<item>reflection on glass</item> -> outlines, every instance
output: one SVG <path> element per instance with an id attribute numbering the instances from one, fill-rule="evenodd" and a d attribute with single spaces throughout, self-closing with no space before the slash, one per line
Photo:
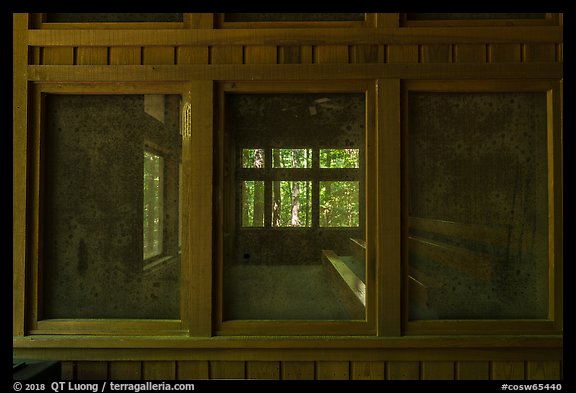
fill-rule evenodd
<path id="1" fill-rule="evenodd" d="M 58 95 L 47 94 L 46 99 L 45 126 L 43 211 L 43 315 L 47 318 L 148 318 L 179 319 L 180 223 L 180 183 L 181 139 L 179 130 L 180 118 L 180 95 Z"/>
<path id="2" fill-rule="evenodd" d="M 325 182 L 320 182 L 320 227 L 355 227 L 359 226 L 359 181 L 327 181 Z"/>
<path id="3" fill-rule="evenodd" d="M 546 318 L 548 311 L 548 230 L 547 105 L 546 93 L 442 93 L 410 92 L 409 97 L 408 184 L 409 196 L 408 238 L 410 319 L 531 319 Z"/>

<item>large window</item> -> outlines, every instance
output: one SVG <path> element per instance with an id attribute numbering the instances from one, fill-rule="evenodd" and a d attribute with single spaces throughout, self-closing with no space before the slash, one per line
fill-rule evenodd
<path id="1" fill-rule="evenodd" d="M 179 208 L 180 192 L 179 165 L 181 160 L 180 109 L 180 96 L 160 94 L 47 94 L 43 96 L 46 121 L 43 130 L 43 172 L 42 237 L 43 307 L 40 311 L 44 319 L 77 318 L 106 318 L 179 319 L 180 293 L 179 287 L 180 267 L 179 238 L 180 217 Z"/>
<path id="2" fill-rule="evenodd" d="M 268 83 L 261 92 L 262 85 L 244 85 L 239 89 L 222 84 L 224 132 L 221 136 L 223 149 L 218 154 L 220 161 L 220 181 L 223 186 L 223 198 L 220 210 L 222 245 L 222 281 L 221 326 L 223 332 L 234 332 L 240 321 L 259 321 L 261 329 L 271 320 L 296 321 L 314 321 L 327 323 L 351 321 L 364 325 L 369 318 L 366 307 L 366 252 L 356 253 L 356 246 L 361 243 L 366 248 L 366 137 L 369 118 L 367 114 L 367 88 L 361 85 L 345 84 L 341 88 L 319 85 L 316 93 L 304 92 L 298 84 L 288 89 Z"/>
<path id="3" fill-rule="evenodd" d="M 554 128 L 552 120 L 559 104 L 555 86 L 545 83 L 526 84 L 457 82 L 440 84 L 413 81 L 405 83 L 405 177 L 405 256 L 407 260 L 407 308 L 408 328 L 440 326 L 433 321 L 444 320 L 444 326 L 466 326 L 466 321 L 479 320 L 497 323 L 514 320 L 533 321 L 534 325 L 555 319 L 557 311 L 552 300 L 559 283 L 551 267 L 559 257 L 554 243 L 559 207 L 551 203 L 559 194 L 555 171 L 559 164 L 559 134 Z"/>

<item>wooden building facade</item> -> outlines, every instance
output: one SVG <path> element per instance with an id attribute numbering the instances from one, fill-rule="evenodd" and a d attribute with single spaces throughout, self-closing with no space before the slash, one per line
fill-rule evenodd
<path id="1" fill-rule="evenodd" d="M 81 14 L 14 14 L 13 186 L 13 351 L 16 358 L 61 360 L 63 379 L 442 379 L 563 380 L 562 267 L 562 124 L 563 14 L 315 14 L 307 15 L 185 13 L 174 15 L 119 14 L 118 19 L 93 20 Z M 307 215 L 281 229 L 278 190 L 298 180 L 299 210 Z M 337 207 L 325 195 L 346 186 L 359 213 L 326 218 Z M 282 277 L 290 284 L 311 281 L 310 295 L 297 301 L 293 291 L 266 302 L 264 298 L 280 291 Z M 316 298 L 327 271 L 326 281 L 350 298 L 337 304 Z M 359 164 L 326 164 L 325 154 L 358 156 Z M 362 271 L 355 275 L 337 255 L 356 254 Z M 294 262 L 307 253 L 318 257 L 314 264 L 279 261 L 284 255 Z M 274 164 L 285 148 L 291 150 L 292 164 Z M 143 164 L 164 172 L 142 180 Z M 155 199 L 151 189 L 162 183 L 162 196 Z M 310 159 L 296 167 L 296 152 Z M 294 266 L 277 273 L 274 266 Z"/>

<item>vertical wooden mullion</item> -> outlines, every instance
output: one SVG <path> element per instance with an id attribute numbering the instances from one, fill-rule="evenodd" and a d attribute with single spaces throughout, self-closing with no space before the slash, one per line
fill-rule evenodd
<path id="1" fill-rule="evenodd" d="M 13 336 L 23 336 L 25 332 L 25 280 L 27 276 L 26 266 L 27 244 L 26 237 L 27 207 L 27 169 L 28 153 L 27 148 L 28 126 L 28 83 L 27 79 L 28 51 L 28 14 L 16 12 L 13 16 L 13 126 L 13 176 L 19 181 L 13 181 L 13 272 Z"/>
<path id="2" fill-rule="evenodd" d="M 190 105 L 189 133 L 184 129 L 182 148 L 183 180 L 185 184 L 183 202 L 183 234 L 182 251 L 183 259 L 188 263 L 182 263 L 183 269 L 182 292 L 182 314 L 188 317 L 188 325 L 190 334 L 194 336 L 211 336 L 212 329 L 212 230 L 191 230 L 195 228 L 212 228 L 212 182 L 213 164 L 212 160 L 213 128 L 212 110 L 213 100 L 212 81 L 195 81 L 190 83 L 189 88 L 185 95 L 185 103 Z"/>
<path id="3" fill-rule="evenodd" d="M 270 146 L 266 146 L 264 150 L 265 152 L 264 159 L 265 161 L 263 170 L 265 174 L 264 179 L 264 227 L 268 228 L 272 227 L 272 216 L 273 194 L 272 190 L 273 188 L 271 176 L 272 166 L 272 149 Z"/>
<path id="4" fill-rule="evenodd" d="M 377 114 L 376 161 L 377 185 L 377 233 L 376 248 L 377 334 L 381 336 L 399 336 L 401 332 L 402 315 L 401 310 L 401 234 L 401 167 L 400 163 L 401 157 L 400 151 L 401 143 L 400 99 L 401 93 L 400 80 L 394 79 L 378 80 Z"/>

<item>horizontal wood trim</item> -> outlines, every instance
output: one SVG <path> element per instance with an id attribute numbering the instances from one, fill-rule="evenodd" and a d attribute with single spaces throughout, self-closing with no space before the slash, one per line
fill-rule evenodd
<path id="1" fill-rule="evenodd" d="M 518 361 L 524 360 L 539 361 L 559 361 L 563 359 L 563 349 L 533 349 L 529 348 L 511 349 L 497 349 L 475 348 L 462 349 L 456 348 L 430 349 L 323 349 L 325 350 L 292 348 L 278 349 L 264 349 L 238 348 L 233 350 L 219 349 L 161 348 L 157 349 L 137 348 L 126 349 L 98 348 L 91 349 L 79 348 L 35 348 L 23 349 L 15 348 L 13 354 L 15 358 L 28 359 L 58 360 L 62 361 L 79 360 L 100 361 L 129 360 L 136 361 L 193 361 L 298 361 L 417 361 Z"/>
<path id="2" fill-rule="evenodd" d="M 460 334 L 468 335 L 480 332 L 485 332 L 490 335 L 513 335 L 517 332 L 522 332 L 522 334 L 545 335 L 556 335 L 561 334 L 562 330 L 557 327 L 557 322 L 550 320 L 416 320 L 407 322 L 405 330 L 405 334 L 410 336 L 429 335 L 450 335 L 457 331 Z"/>
<path id="3" fill-rule="evenodd" d="M 554 63 L 506 64 L 432 64 L 325 64 L 235 65 L 231 64 L 213 65 L 120 65 L 116 66 L 32 65 L 28 66 L 28 79 L 32 81 L 59 82 L 103 82 L 138 81 L 157 82 L 197 80 L 287 80 L 386 79 L 477 79 L 480 74 L 485 79 L 519 78 L 560 79 L 563 74 L 563 65 Z"/>
<path id="4" fill-rule="evenodd" d="M 123 29 L 96 29 L 90 30 L 76 29 L 72 35 L 70 29 L 29 30 L 28 46 L 127 46 L 202 45 L 327 45 L 386 44 L 474 43 L 522 43 L 563 42 L 563 29 L 559 26 L 551 26 L 504 27 L 461 27 L 457 29 L 437 27 L 403 28 L 347 28 L 343 29 L 327 28 L 309 29 L 295 28 L 231 29 L 193 29 L 189 30 L 159 29 L 150 30 L 142 29 L 127 30 Z"/>
<path id="5" fill-rule="evenodd" d="M 45 335 L 37 336 L 13 337 L 13 347 L 23 349 L 46 349 L 50 348 L 77 349 L 197 349 L 245 349 L 249 348 L 268 349 L 369 349 L 444 349 L 451 348 L 466 349 L 483 348 L 487 350 L 494 349 L 563 349 L 563 337 L 558 335 L 524 336 L 511 335 L 489 336 L 458 336 L 454 337 L 446 336 L 394 337 L 386 338 L 371 336 L 341 337 L 325 336 L 307 336 L 298 338 L 283 336 L 264 337 L 260 336 L 222 336 L 202 338 L 192 337 L 165 337 L 104 336 L 100 337 L 86 336 Z"/>

